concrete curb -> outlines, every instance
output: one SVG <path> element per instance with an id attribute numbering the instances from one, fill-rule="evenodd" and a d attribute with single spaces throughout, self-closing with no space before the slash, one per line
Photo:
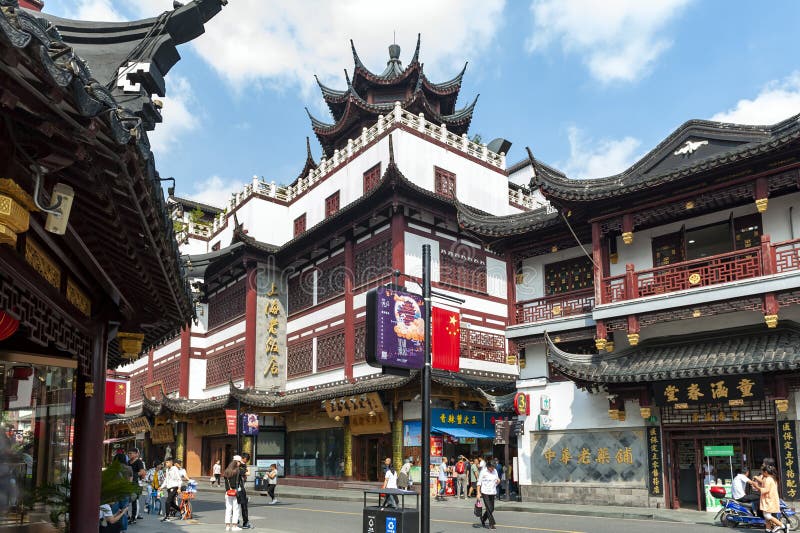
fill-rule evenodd
<path id="1" fill-rule="evenodd" d="M 603 518 L 611 518 L 645 520 L 655 520 L 678 523 L 708 525 L 712 523 L 713 515 L 708 517 L 708 521 L 698 520 L 698 516 L 685 516 L 677 511 L 645 509 L 639 510 L 627 508 L 624 509 L 582 506 L 565 506 L 557 508 L 545 507 L 533 507 L 529 504 L 517 504 L 498 501 L 495 508 L 499 511 L 578 516 L 591 516 Z M 289 498 L 330 501 L 355 502 L 363 502 L 363 494 L 347 494 L 342 491 L 330 491 L 326 493 L 314 494 L 300 491 L 294 492 L 290 486 L 285 486 L 280 488 L 277 495 L 279 499 L 284 498 Z M 259 491 L 253 494 L 269 497 L 267 493 Z"/>

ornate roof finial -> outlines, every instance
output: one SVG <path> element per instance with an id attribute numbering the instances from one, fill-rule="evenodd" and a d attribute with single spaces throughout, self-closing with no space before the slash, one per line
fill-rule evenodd
<path id="1" fill-rule="evenodd" d="M 350 88 L 352 84 L 347 69 L 344 69 L 344 75 L 345 73 L 347 87 Z"/>
<path id="2" fill-rule="evenodd" d="M 307 158 L 313 160 L 313 158 L 310 146 L 310 139 L 307 135 L 306 139 L 307 157 Z"/>
<path id="3" fill-rule="evenodd" d="M 418 37 L 416 45 L 415 51 L 411 60 L 410 65 L 419 62 L 419 57 L 421 38 L 421 33 L 418 33 Z"/>
<path id="4" fill-rule="evenodd" d="M 350 40 L 352 52 L 355 65 L 356 68 L 360 67 L 366 70 L 366 68 L 363 63 L 360 59 L 357 52 L 352 39 Z"/>
<path id="5" fill-rule="evenodd" d="M 389 138 L 389 165 L 395 165 L 394 154 L 392 135 L 390 133 Z"/>
<path id="6" fill-rule="evenodd" d="M 389 51 L 390 61 L 399 61 L 399 58 L 401 50 L 400 46 L 395 43 L 389 46 Z"/>

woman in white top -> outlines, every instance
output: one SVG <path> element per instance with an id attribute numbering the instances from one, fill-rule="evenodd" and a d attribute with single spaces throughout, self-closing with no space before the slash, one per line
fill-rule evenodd
<path id="1" fill-rule="evenodd" d="M 494 465 L 489 461 L 481 472 L 477 484 L 477 499 L 483 501 L 484 512 L 481 518 L 481 523 L 485 528 L 488 519 L 489 529 L 496 529 L 493 515 L 495 498 L 500 480 Z"/>
<path id="2" fill-rule="evenodd" d="M 272 498 L 268 505 L 271 505 L 279 503 L 275 496 L 275 490 L 277 485 L 278 475 L 277 464 L 272 464 L 267 474 L 267 489 L 268 495 Z"/>
<path id="3" fill-rule="evenodd" d="M 384 482 L 382 488 L 387 489 L 398 489 L 397 480 L 398 476 L 397 472 L 391 463 L 386 470 Z M 383 503 L 383 507 L 397 508 L 397 495 L 387 494 Z"/>
<path id="4" fill-rule="evenodd" d="M 212 487 L 216 481 L 217 486 L 220 486 L 221 480 L 221 461 L 217 460 L 213 466 L 212 470 L 212 474 L 214 479 L 210 482 Z"/>

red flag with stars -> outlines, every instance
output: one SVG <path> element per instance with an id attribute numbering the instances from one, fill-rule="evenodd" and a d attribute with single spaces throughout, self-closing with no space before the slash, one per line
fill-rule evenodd
<path id="1" fill-rule="evenodd" d="M 105 414 L 121 414 L 125 413 L 126 407 L 127 385 L 127 381 L 112 379 L 106 379 L 105 406 Z"/>
<path id="2" fill-rule="evenodd" d="M 434 307 L 432 307 L 432 364 L 433 368 L 457 372 L 460 368 L 460 313 Z"/>

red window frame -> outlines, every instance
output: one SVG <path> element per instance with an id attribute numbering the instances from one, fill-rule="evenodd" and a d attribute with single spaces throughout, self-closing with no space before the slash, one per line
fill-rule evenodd
<path id="1" fill-rule="evenodd" d="M 456 198 L 456 174 L 435 166 L 434 168 L 435 180 L 435 193 L 451 198 Z"/>
<path id="2" fill-rule="evenodd" d="M 378 163 L 363 173 L 363 192 L 366 193 L 378 186 L 381 178 L 381 165 L 382 164 Z"/>
<path id="3" fill-rule="evenodd" d="M 296 237 L 306 231 L 306 215 L 305 213 L 297 217 L 294 221 L 294 231 L 293 236 Z"/>
<path id="4" fill-rule="evenodd" d="M 325 217 L 327 218 L 331 216 L 336 213 L 339 209 L 340 205 L 340 191 L 337 191 L 325 199 Z"/>

